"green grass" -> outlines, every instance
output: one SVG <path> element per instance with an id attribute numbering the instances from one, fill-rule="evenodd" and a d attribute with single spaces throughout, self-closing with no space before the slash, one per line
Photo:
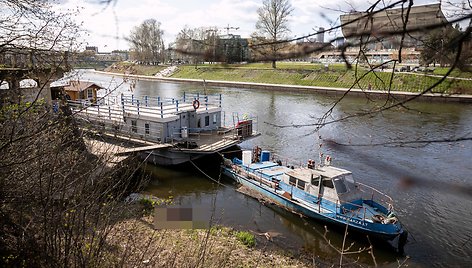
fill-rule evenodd
<path id="1" fill-rule="evenodd" d="M 236 238 L 243 244 L 247 246 L 248 247 L 254 247 L 256 243 L 255 236 L 252 234 L 248 232 L 244 231 L 240 231 L 235 233 Z"/>
<path id="2" fill-rule="evenodd" d="M 269 63 L 257 63 L 241 65 L 198 65 L 196 69 L 194 65 L 179 66 L 179 70 L 171 77 L 178 78 L 186 78 L 212 80 L 233 81 L 292 85 L 309 86 L 335 87 L 348 88 L 352 86 L 355 88 L 367 89 L 370 83 L 372 89 L 387 91 L 392 90 L 399 91 L 420 92 L 431 86 L 439 80 L 439 77 L 433 77 L 422 74 L 396 73 L 393 77 L 391 72 L 369 72 L 362 68 L 348 70 L 343 64 L 330 64 L 326 71 L 323 64 L 318 64 L 280 62 L 277 69 L 272 69 Z M 472 81 L 447 79 L 436 87 L 433 92 L 472 94 Z"/>

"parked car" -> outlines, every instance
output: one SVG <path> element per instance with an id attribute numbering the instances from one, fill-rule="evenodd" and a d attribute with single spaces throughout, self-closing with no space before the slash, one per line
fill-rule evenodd
<path id="1" fill-rule="evenodd" d="M 410 72 L 410 66 L 403 66 L 400 68 L 400 72 Z"/>

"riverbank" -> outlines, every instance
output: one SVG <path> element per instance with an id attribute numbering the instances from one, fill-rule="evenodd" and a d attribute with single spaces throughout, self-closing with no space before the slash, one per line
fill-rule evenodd
<path id="1" fill-rule="evenodd" d="M 303 260 L 300 256 L 295 256 L 292 252 L 283 250 L 272 244 L 270 237 L 263 234 L 253 234 L 246 232 L 241 232 L 228 227 L 214 226 L 209 229 L 184 229 L 180 230 L 164 229 L 155 229 L 153 223 L 153 216 L 144 216 L 140 218 L 125 219 L 115 224 L 110 246 L 115 248 L 113 256 L 109 256 L 113 263 L 123 263 L 125 267 L 137 267 L 141 266 L 160 267 L 309 267 L 313 260 L 309 264 L 307 259 Z M 139 210 L 138 204 L 136 204 L 134 213 Z"/>
<path id="2" fill-rule="evenodd" d="M 369 98 L 384 99 L 390 97 L 394 97 L 399 100 L 404 100 L 413 99 L 423 101 L 449 102 L 472 103 L 472 94 L 453 94 L 431 93 L 427 93 L 420 96 L 414 92 L 377 90 L 374 88 L 369 89 L 363 88 L 332 87 L 322 86 L 314 86 L 292 85 L 283 84 L 263 83 L 232 81 L 186 78 L 177 78 L 179 71 L 176 71 L 172 77 L 159 77 L 153 76 L 114 72 L 108 71 L 95 71 L 95 72 L 104 74 L 121 76 L 144 80 L 169 82 L 178 83 L 190 83 L 197 84 L 202 87 L 206 85 L 211 86 L 234 87 L 265 90 L 296 91 L 304 91 L 327 95 L 342 96 L 347 93 L 350 96 L 365 97 Z"/>

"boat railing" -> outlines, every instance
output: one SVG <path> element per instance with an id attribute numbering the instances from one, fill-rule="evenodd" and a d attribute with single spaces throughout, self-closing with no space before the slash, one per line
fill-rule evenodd
<path id="1" fill-rule="evenodd" d="M 357 204 L 355 203 L 337 200 L 334 200 L 329 198 L 323 197 L 322 200 L 325 200 L 331 202 L 335 204 L 334 209 L 335 207 L 334 211 L 326 207 L 323 207 L 323 209 L 328 210 L 335 213 L 335 217 L 339 215 L 343 217 L 346 217 L 346 215 L 350 215 L 349 219 L 355 216 L 360 217 L 358 216 L 363 215 L 361 219 L 363 224 L 366 220 L 367 210 L 367 208 L 362 205 Z M 318 202 L 318 212 L 321 213 L 321 202 L 322 201 Z M 352 208 L 347 208 L 349 207 L 346 205 L 348 205 Z"/>
<path id="2" fill-rule="evenodd" d="M 129 95 L 127 94 L 108 96 L 104 97 L 105 102 L 118 103 L 123 103 L 130 104 L 134 105 L 139 104 L 142 106 L 154 106 L 182 104 L 188 104 L 193 105 L 194 101 L 198 101 L 199 105 L 204 107 L 213 106 L 221 107 L 222 101 L 222 94 L 207 95 L 199 94 L 200 93 L 192 94 L 186 93 L 184 92 L 182 97 L 173 97 L 175 98 L 164 97 L 136 96 L 133 94 Z"/>
<path id="3" fill-rule="evenodd" d="M 355 182 L 358 187 L 358 188 L 364 195 L 363 197 L 368 200 L 371 200 L 376 202 L 385 207 L 390 211 L 393 210 L 393 203 L 394 203 L 392 198 L 386 194 L 372 187 L 359 182 Z"/>

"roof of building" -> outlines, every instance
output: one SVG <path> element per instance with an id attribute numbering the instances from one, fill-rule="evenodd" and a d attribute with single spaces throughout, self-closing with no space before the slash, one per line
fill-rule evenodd
<path id="1" fill-rule="evenodd" d="M 64 90 L 67 91 L 72 91 L 81 92 L 89 88 L 91 88 L 102 89 L 103 87 L 92 82 L 80 81 L 70 81 L 70 84 L 66 86 L 64 86 Z"/>
<path id="2" fill-rule="evenodd" d="M 382 11 L 377 13 L 367 12 L 355 12 L 340 16 L 341 22 L 343 25 L 342 30 L 344 37 L 357 36 L 364 34 L 374 34 L 380 32 L 399 32 L 403 30 L 404 23 L 407 13 L 407 8 L 397 8 Z M 415 6 L 411 7 L 408 19 L 407 30 L 426 28 L 429 26 L 448 22 L 441 10 L 441 4 L 431 4 L 427 5 Z M 421 31 L 417 31 L 417 34 L 422 34 Z M 370 17 L 368 13 L 372 14 Z"/>

